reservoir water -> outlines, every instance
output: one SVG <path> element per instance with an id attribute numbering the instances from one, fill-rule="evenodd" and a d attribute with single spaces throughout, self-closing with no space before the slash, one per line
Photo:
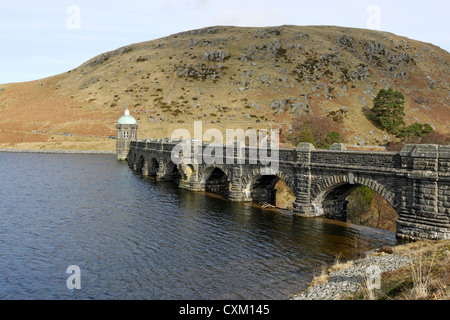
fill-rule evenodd
<path id="1" fill-rule="evenodd" d="M 394 233 L 320 219 L 306 219 L 292 216 L 289 212 L 265 210 L 249 203 L 233 203 L 211 195 L 183 190 L 168 182 L 159 182 L 136 175 L 124 162 L 118 162 L 113 155 L 0 153 L 0 299 L 264 299 L 286 299 L 306 286 L 314 274 L 324 263 L 332 263 L 338 255 L 343 259 L 352 257 L 360 246 L 369 249 L 397 243 Z M 71 264 L 80 267 L 80 289 L 67 289 L 67 279 L 72 275 L 65 272 Z"/>

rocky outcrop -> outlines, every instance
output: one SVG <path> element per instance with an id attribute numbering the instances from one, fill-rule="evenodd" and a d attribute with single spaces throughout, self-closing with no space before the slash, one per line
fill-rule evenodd
<path id="1" fill-rule="evenodd" d="M 301 114 L 310 110 L 310 108 L 307 96 L 304 94 L 299 97 L 291 97 L 285 99 L 273 100 L 270 105 L 271 110 L 279 113 L 283 113 L 287 111 L 291 113 L 296 115 Z"/>
<path id="2" fill-rule="evenodd" d="M 206 52 L 202 55 L 202 59 L 204 60 L 211 61 L 223 61 L 229 58 L 229 53 L 226 51 L 208 51 L 210 52 Z"/>

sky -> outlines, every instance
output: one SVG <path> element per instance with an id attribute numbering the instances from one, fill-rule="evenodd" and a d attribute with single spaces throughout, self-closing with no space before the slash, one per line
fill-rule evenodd
<path id="1" fill-rule="evenodd" d="M 433 44 L 450 52 L 450 20 L 447 15 L 450 10 L 450 1 L 446 0 L 368 0 L 307 0 L 221 0 L 44 0 L 22 0 L 12 1 L 0 0 L 0 83 L 22 82 L 39 79 L 72 70 L 97 55 L 129 44 L 152 40 L 180 32 L 216 25 L 261 27 L 287 25 L 327 25 L 370 29 L 390 32 L 398 35 Z"/>

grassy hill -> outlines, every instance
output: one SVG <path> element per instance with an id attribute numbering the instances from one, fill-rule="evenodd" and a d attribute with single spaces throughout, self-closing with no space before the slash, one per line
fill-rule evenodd
<path id="1" fill-rule="evenodd" d="M 402 92 L 406 99 L 406 122 L 430 123 L 439 132 L 448 134 L 450 127 L 450 54 L 433 45 L 382 32 L 368 30 L 323 26 L 300 27 L 290 26 L 251 28 L 214 26 L 180 33 L 156 40 L 130 45 L 95 57 L 73 70 L 37 81 L 0 85 L 0 148 L 92 149 L 111 150 L 115 149 L 115 141 L 107 138 L 115 133 L 114 125 L 127 106 L 139 124 L 139 137 L 168 137 L 177 128 L 193 129 L 193 121 L 203 121 L 203 129 L 214 128 L 223 130 L 230 128 L 282 128 L 284 132 L 290 132 L 294 118 L 307 113 L 325 117 L 338 114 L 342 120 L 339 124 L 342 128 L 348 145 L 381 145 L 394 138 L 374 127 L 364 115 L 365 110 L 372 107 L 372 100 L 379 90 L 390 87 Z M 65 137 L 64 131 L 73 135 Z"/>

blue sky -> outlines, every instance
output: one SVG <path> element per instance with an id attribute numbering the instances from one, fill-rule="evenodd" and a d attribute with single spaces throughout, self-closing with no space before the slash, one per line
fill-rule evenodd
<path id="1" fill-rule="evenodd" d="M 437 45 L 450 52 L 450 20 L 447 15 L 450 10 L 450 1 L 446 0 L 399 0 L 346 0 L 342 1 L 330 0 L 243 0 L 229 0 L 225 1 L 211 0 L 84 0 L 28 0 L 8 1 L 2 0 L 0 7 L 0 83 L 20 82 L 38 79 L 67 71 L 77 67 L 89 59 L 101 53 L 133 43 L 152 40 L 179 32 L 215 25 L 258 26 L 276 26 L 285 24 L 298 25 L 331 25 L 382 30 Z"/>

